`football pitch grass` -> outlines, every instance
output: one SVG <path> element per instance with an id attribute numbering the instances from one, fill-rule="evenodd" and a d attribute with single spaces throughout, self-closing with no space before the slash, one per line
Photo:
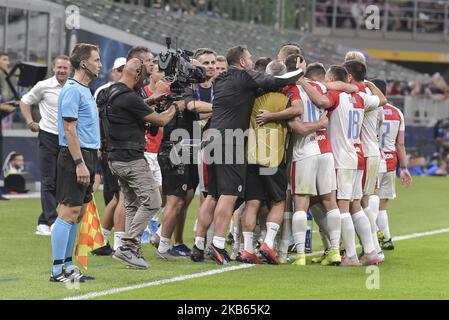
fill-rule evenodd
<path id="1" fill-rule="evenodd" d="M 326 267 L 311 264 L 309 256 L 307 267 L 298 267 L 291 265 L 260 265 L 244 268 L 242 264 L 234 262 L 226 266 L 218 266 L 211 262 L 193 263 L 189 259 L 172 262 L 160 261 L 155 258 L 155 250 L 149 243 L 143 246 L 144 255 L 152 266 L 147 270 L 131 270 L 109 257 L 89 257 L 89 268 L 85 273 L 97 277 L 95 281 L 80 284 L 80 289 L 67 289 L 64 284 L 48 282 L 51 266 L 51 246 L 50 237 L 42 237 L 34 234 L 40 207 L 40 199 L 0 201 L 0 299 L 61 299 L 75 297 L 103 299 L 160 299 L 189 300 L 212 299 L 236 300 L 253 299 L 260 300 L 275 299 L 449 299 L 449 257 L 445 254 L 449 238 L 449 232 L 440 233 L 395 241 L 395 251 L 386 251 L 386 261 L 376 270 L 361 268 Z M 390 227 L 393 237 L 449 228 L 448 202 L 449 178 L 415 178 L 412 189 L 403 189 L 398 180 L 398 199 L 391 202 L 389 207 Z M 187 245 L 191 247 L 193 243 L 193 226 L 198 210 L 198 199 L 196 197 L 189 210 L 184 237 Z M 319 235 L 315 231 L 313 241 L 314 251 L 320 251 Z M 101 213 L 104 206 L 100 192 L 95 197 Z M 219 271 L 231 267 L 242 268 L 225 272 Z M 367 289 L 367 283 L 372 286 L 378 284 L 378 289 Z M 215 274 L 202 274 L 215 269 Z M 372 280 L 374 275 L 378 275 L 378 282 Z M 128 287 L 129 291 L 114 290 Z M 187 275 L 195 275 L 189 280 Z"/>

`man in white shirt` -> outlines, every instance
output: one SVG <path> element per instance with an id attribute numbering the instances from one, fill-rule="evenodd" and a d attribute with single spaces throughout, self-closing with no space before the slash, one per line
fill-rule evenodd
<path id="1" fill-rule="evenodd" d="M 21 100 L 20 104 L 20 108 L 28 126 L 32 132 L 38 132 L 39 146 L 39 158 L 41 174 L 41 198 L 42 212 L 39 218 L 36 233 L 38 235 L 51 236 L 50 226 L 53 224 L 57 217 L 56 206 L 57 208 L 56 193 L 56 167 L 59 148 L 58 135 L 58 100 L 61 90 L 68 78 L 70 73 L 70 64 L 69 57 L 61 55 L 55 58 L 53 62 L 53 70 L 54 76 L 46 80 L 38 82 Z M 31 115 L 30 106 L 38 103 L 41 117 L 39 123 L 34 122 Z"/>

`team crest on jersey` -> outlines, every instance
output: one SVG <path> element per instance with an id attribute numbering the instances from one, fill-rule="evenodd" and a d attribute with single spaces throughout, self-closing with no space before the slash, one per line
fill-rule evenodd
<path id="1" fill-rule="evenodd" d="M 351 96 L 349 98 L 349 102 L 353 104 L 357 103 L 356 102 L 355 98 Z"/>

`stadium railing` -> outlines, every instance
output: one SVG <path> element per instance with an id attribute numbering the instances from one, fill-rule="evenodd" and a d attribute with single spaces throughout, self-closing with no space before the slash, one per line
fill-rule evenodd
<path id="1" fill-rule="evenodd" d="M 400 33 L 409 38 L 414 39 L 420 35 L 426 35 L 426 40 L 435 40 L 433 41 L 449 40 L 449 1 L 427 0 L 423 0 L 405 1 L 401 2 L 393 0 L 385 0 L 374 6 L 378 8 L 381 33 L 378 34 L 384 38 L 388 37 L 391 33 Z M 365 10 L 373 1 L 361 0 L 357 0 L 350 3 L 336 0 L 315 0 L 314 14 L 315 18 L 313 27 L 326 28 L 330 29 L 330 33 L 334 34 L 340 29 L 346 29 L 346 36 L 352 36 L 366 30 L 365 18 L 373 11 Z"/>
<path id="2" fill-rule="evenodd" d="M 442 100 L 438 95 L 430 99 L 428 98 L 422 98 L 414 96 L 406 96 L 404 99 L 404 117 L 407 123 L 421 125 L 430 126 L 434 126 L 439 119 L 449 118 L 449 102 L 446 100 Z"/>

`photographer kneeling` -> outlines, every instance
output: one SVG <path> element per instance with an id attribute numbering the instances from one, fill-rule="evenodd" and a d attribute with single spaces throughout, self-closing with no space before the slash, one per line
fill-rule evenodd
<path id="1" fill-rule="evenodd" d="M 150 266 L 145 260 L 141 251 L 140 238 L 152 216 L 157 213 L 161 205 L 161 197 L 158 189 L 158 185 L 152 174 L 144 157 L 145 145 L 145 123 L 150 123 L 159 126 L 164 126 L 171 121 L 177 112 L 183 112 L 183 107 L 173 104 L 165 111 L 161 113 L 155 113 L 135 91 L 142 86 L 144 80 L 148 78 L 149 68 L 142 60 L 133 57 L 125 66 L 121 79 L 110 87 L 105 110 L 102 115 L 106 140 L 109 163 L 112 173 L 118 177 L 125 198 L 126 234 L 122 239 L 122 246 L 118 248 L 113 256 L 117 260 L 121 261 L 129 267 L 141 269 L 146 269 Z"/>

